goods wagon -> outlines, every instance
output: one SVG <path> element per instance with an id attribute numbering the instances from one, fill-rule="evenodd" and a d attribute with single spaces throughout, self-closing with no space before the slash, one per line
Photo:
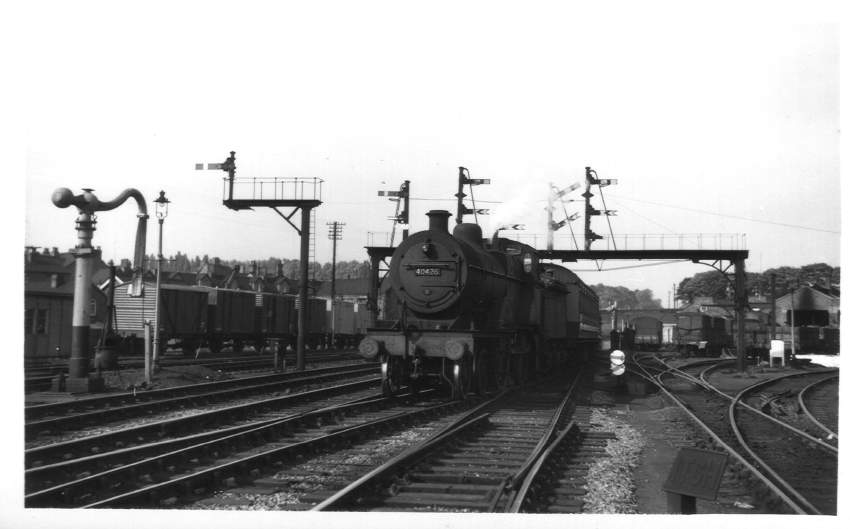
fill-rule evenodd
<path id="1" fill-rule="evenodd" d="M 661 320 L 650 316 L 641 316 L 631 319 L 631 326 L 634 330 L 634 342 L 636 347 L 645 350 L 658 350 L 662 343 L 662 336 L 663 324 Z"/>
<path id="2" fill-rule="evenodd" d="M 701 313 L 679 313 L 677 317 L 677 345 L 680 350 L 690 354 L 702 354 L 712 356 L 719 356 L 722 348 L 728 344 L 729 337 L 726 331 L 726 320 L 722 318 L 709 316 Z"/>

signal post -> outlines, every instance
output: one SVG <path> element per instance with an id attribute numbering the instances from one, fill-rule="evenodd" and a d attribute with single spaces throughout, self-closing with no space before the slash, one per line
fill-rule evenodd
<path id="1" fill-rule="evenodd" d="M 222 163 L 207 164 L 207 169 L 226 171 L 223 205 L 234 210 L 250 210 L 256 207 L 267 207 L 272 209 L 291 226 L 300 236 L 299 290 L 298 299 L 300 309 L 298 313 L 298 334 L 296 348 L 296 370 L 303 371 L 305 367 L 305 337 L 308 326 L 308 310 L 307 306 L 310 228 L 310 218 L 311 210 L 321 205 L 321 187 L 323 180 L 316 178 L 246 178 L 241 180 L 236 178 L 235 151 L 231 151 L 230 156 Z M 291 220 L 300 209 L 301 215 L 301 225 L 300 230 Z M 234 198 L 235 187 L 237 192 L 248 188 L 243 194 L 250 198 Z M 277 208 L 292 207 L 291 211 L 286 214 Z M 203 169 L 203 164 L 196 164 L 196 169 Z"/>

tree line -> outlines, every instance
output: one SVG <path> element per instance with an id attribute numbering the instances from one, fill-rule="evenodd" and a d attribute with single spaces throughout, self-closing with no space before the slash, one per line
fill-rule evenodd
<path id="1" fill-rule="evenodd" d="M 207 255 L 191 257 L 178 251 L 175 255 L 167 257 L 163 264 L 163 269 L 172 272 L 186 272 L 195 273 L 200 269 L 204 262 L 212 263 L 215 258 Z M 281 259 L 271 257 L 261 260 L 255 260 L 261 275 L 277 275 L 278 263 L 282 263 L 282 275 L 290 279 L 297 280 L 299 276 L 300 261 L 296 259 Z M 370 263 L 366 260 L 360 261 L 352 260 L 350 261 L 337 261 L 335 275 L 337 279 L 355 279 L 368 278 Z M 332 273 L 332 263 L 310 262 L 308 268 L 308 275 L 311 279 L 322 280 L 330 280 Z M 221 259 L 220 264 L 232 268 L 238 265 L 243 273 L 251 273 L 254 261 L 248 260 L 229 260 Z M 156 255 L 151 255 L 146 258 L 146 267 L 153 271 L 156 267 Z"/>
<path id="2" fill-rule="evenodd" d="M 590 287 L 597 293 L 599 300 L 599 305 L 601 309 L 605 309 L 614 305 L 619 309 L 658 309 L 662 308 L 662 303 L 660 299 L 655 298 L 651 289 L 638 289 L 634 290 L 621 286 L 610 286 L 599 283 Z"/>
<path id="3" fill-rule="evenodd" d="M 746 272 L 747 292 L 748 296 L 769 297 L 771 293 L 770 286 L 771 275 L 775 275 L 775 297 L 780 297 L 801 286 L 815 286 L 829 290 L 836 290 L 840 285 L 840 267 L 833 267 L 824 263 L 815 263 L 798 267 L 783 266 L 766 270 L 762 273 Z M 734 291 L 730 282 L 723 274 L 718 271 L 713 270 L 696 274 L 681 281 L 677 287 L 676 299 L 690 304 L 697 297 L 711 296 L 716 300 L 734 300 Z"/>

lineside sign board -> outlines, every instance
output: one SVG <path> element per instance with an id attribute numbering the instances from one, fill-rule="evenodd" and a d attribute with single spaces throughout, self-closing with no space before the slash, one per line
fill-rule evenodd
<path id="1" fill-rule="evenodd" d="M 678 453 L 665 483 L 662 488 L 665 492 L 687 496 L 695 497 L 707 500 L 715 500 L 728 457 L 725 453 L 689 448 L 681 448 Z"/>

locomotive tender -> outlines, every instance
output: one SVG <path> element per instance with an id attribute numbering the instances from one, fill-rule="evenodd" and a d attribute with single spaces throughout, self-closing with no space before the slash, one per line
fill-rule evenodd
<path id="1" fill-rule="evenodd" d="M 481 229 L 477 224 L 459 223 L 450 235 L 448 228 L 449 212 L 442 210 L 429 211 L 429 229 L 413 234 L 399 244 L 391 257 L 389 276 L 391 286 L 382 326 L 369 329 L 358 350 L 365 359 L 379 358 L 382 365 L 383 393 L 393 395 L 405 384 L 415 389 L 425 377 L 437 377 L 451 388 L 453 396 L 461 398 L 469 391 L 483 392 L 489 388 L 526 380 L 532 372 L 551 368 L 572 358 L 585 356 L 599 347 L 600 318 L 597 295 L 573 273 L 561 266 L 539 262 L 534 247 L 495 236 L 489 241 L 483 239 Z"/>

